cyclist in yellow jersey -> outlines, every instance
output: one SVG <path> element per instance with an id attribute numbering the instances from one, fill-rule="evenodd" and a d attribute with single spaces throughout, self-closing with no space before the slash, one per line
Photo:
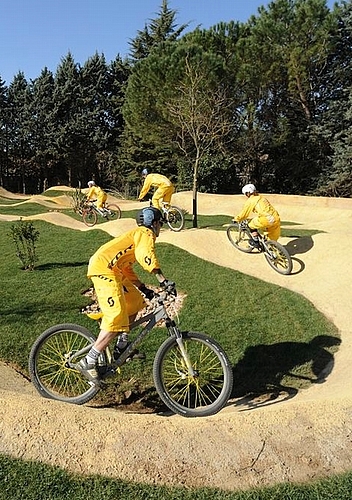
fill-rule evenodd
<path id="1" fill-rule="evenodd" d="M 251 231 L 252 238 L 248 243 L 255 248 L 259 248 L 258 235 L 257 229 L 263 229 L 267 230 L 268 236 L 269 239 L 277 241 L 280 237 L 281 227 L 280 216 L 276 210 L 267 199 L 259 194 L 254 184 L 247 184 L 242 188 L 242 192 L 247 198 L 242 210 L 234 219 L 234 221 L 239 222 L 248 218 L 253 212 L 254 216 L 249 223 L 249 227 Z"/>
<path id="2" fill-rule="evenodd" d="M 176 293 L 175 284 L 164 277 L 155 253 L 155 241 L 159 234 L 162 223 L 160 211 L 153 207 L 147 207 L 139 212 L 136 219 L 138 227 L 127 232 L 101 246 L 89 260 L 87 275 L 93 282 L 99 305 L 103 315 L 101 323 L 99 336 L 87 355 L 75 366 L 87 379 L 97 384 L 99 380 L 96 363 L 100 354 L 114 338 L 118 337 L 114 353 L 117 357 L 125 350 L 128 344 L 129 326 L 136 316 L 137 312 L 145 306 L 144 296 L 150 300 L 154 295 L 153 290 L 149 289 L 141 282 L 133 269 L 133 265 L 137 262 L 147 271 L 154 274 L 162 287 L 173 287 Z M 137 352 L 138 357 L 145 357 Z"/>
<path id="3" fill-rule="evenodd" d="M 103 190 L 103 189 L 96 185 L 94 181 L 89 181 L 88 183 L 88 187 L 90 188 L 87 194 L 87 199 L 88 201 L 93 200 L 91 201 L 96 200 L 96 205 L 98 209 L 102 209 L 107 199 L 107 195 Z"/>
<path id="4" fill-rule="evenodd" d="M 174 187 L 170 180 L 166 176 L 156 173 L 148 174 L 147 169 L 143 169 L 142 174 L 144 178 L 144 183 L 138 199 L 140 201 L 144 200 L 143 199 L 151 188 L 152 186 L 157 188 L 154 193 L 152 199 L 152 205 L 160 210 L 162 209 L 161 202 L 163 201 L 167 203 L 171 203 L 171 198 L 174 191 Z"/>

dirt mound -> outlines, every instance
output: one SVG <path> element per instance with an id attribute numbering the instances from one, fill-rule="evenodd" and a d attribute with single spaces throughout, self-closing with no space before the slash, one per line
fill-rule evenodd
<path id="1" fill-rule="evenodd" d="M 301 228 L 312 228 L 324 231 L 310 238 L 295 238 L 293 224 L 291 237 L 281 239 L 289 248 L 294 260 L 294 273 L 290 276 L 281 276 L 270 270 L 264 259 L 250 260 L 250 255 L 241 255 L 228 244 L 225 234 L 210 230 L 190 230 L 175 234 L 165 229 L 159 239 L 180 247 L 204 259 L 254 276 L 302 294 L 335 323 L 340 332 L 342 343 L 332 371 L 326 381 L 289 399 L 245 402 L 231 401 L 225 409 L 215 416 L 201 419 L 186 419 L 179 416 L 136 414 L 91 406 L 77 407 L 40 398 L 30 383 L 8 366 L 0 365 L 0 452 L 17 457 L 38 460 L 83 474 L 96 474 L 156 484 L 217 487 L 228 489 L 246 488 L 290 481 L 304 481 L 350 470 L 352 463 L 351 429 L 352 423 L 352 394 L 349 374 L 352 361 L 352 330 L 350 324 L 351 250 L 339 242 L 342 233 L 351 233 L 352 200 L 269 195 L 279 209 L 282 220 L 300 224 Z M 234 215 L 243 204 L 243 196 L 198 195 L 198 213 Z M 36 217 L 80 230 L 91 230 L 80 223 L 55 211 Z M 112 235 L 116 235 L 135 225 L 133 219 L 121 219 L 98 226 Z M 173 203 L 191 212 L 191 192 L 174 194 Z M 117 200 L 123 211 L 142 207 L 140 203 Z"/>

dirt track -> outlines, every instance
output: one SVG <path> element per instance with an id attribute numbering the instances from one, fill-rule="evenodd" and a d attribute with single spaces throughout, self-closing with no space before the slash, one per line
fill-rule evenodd
<path id="1" fill-rule="evenodd" d="M 179 246 L 202 258 L 290 289 L 305 296 L 322 312 L 335 323 L 341 334 L 342 343 L 335 359 L 334 369 L 325 382 L 301 393 L 291 400 L 265 406 L 246 407 L 232 403 L 216 416 L 200 419 L 185 419 L 181 417 L 121 413 L 114 410 L 72 406 L 39 398 L 31 384 L 6 366 L 0 365 L 0 453 L 42 461 L 84 474 L 91 473 L 149 483 L 236 489 L 292 481 L 304 481 L 352 469 L 352 383 L 349 375 L 352 362 L 351 291 L 351 250 L 340 241 L 348 241 L 352 226 L 352 200 L 270 195 L 283 220 L 299 223 L 301 228 L 325 230 L 311 238 L 279 240 L 288 246 L 294 258 L 293 276 L 281 276 L 269 269 L 264 259 L 252 259 L 250 255 L 241 255 L 228 244 L 225 234 L 210 230 L 188 230 L 178 234 L 163 230 L 159 240 Z M 199 195 L 199 214 L 219 213 L 233 215 L 243 204 L 243 196 Z M 87 230 L 84 225 L 54 211 L 38 216 L 56 224 Z M 123 219 L 103 225 L 106 231 L 115 235 L 134 225 L 134 220 Z M 191 193 L 179 193 L 174 196 L 175 204 L 191 211 Z M 35 200 L 52 208 L 54 200 L 36 196 Z M 121 208 L 141 208 L 140 204 L 119 201 Z M 62 204 L 68 200 L 63 195 Z"/>

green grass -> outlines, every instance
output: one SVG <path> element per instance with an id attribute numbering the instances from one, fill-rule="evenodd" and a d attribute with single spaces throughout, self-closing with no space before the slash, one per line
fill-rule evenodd
<path id="1" fill-rule="evenodd" d="M 63 196 L 65 195 L 69 197 L 69 193 L 74 192 L 75 190 L 73 187 L 71 191 L 63 191 L 51 189 L 44 191 L 42 194 L 47 197 L 53 197 Z"/>
<path id="2" fill-rule="evenodd" d="M 179 289 L 188 294 L 180 315 L 181 327 L 186 330 L 203 331 L 217 339 L 226 349 L 233 364 L 236 377 L 234 396 L 240 397 L 284 386 L 291 390 L 308 386 L 319 378 L 319 373 L 329 361 L 339 342 L 335 327 L 304 298 L 288 290 L 202 260 L 172 245 L 157 243 L 157 251 L 164 273 L 176 282 Z M 38 262 L 33 272 L 23 271 L 18 260 L 10 237 L 4 237 L 0 242 L 0 250 L 3 258 L 0 262 L 0 271 L 6 286 L 0 297 L 1 312 L 0 323 L 0 357 L 26 370 L 29 349 L 36 337 L 47 328 L 55 323 L 74 322 L 96 330 L 97 324 L 79 312 L 89 301 L 82 293 L 91 285 L 86 274 L 88 259 L 100 245 L 111 237 L 99 230 L 88 232 L 80 232 L 52 225 L 42 221 L 36 221 L 34 225 L 40 232 L 37 248 Z M 156 349 L 165 336 L 164 329 L 156 329 L 154 334 L 147 338 L 143 345 L 148 358 L 146 362 L 127 365 L 122 372 L 127 381 L 132 373 L 138 379 L 133 388 L 139 391 L 147 391 L 153 386 L 151 377 L 153 356 Z M 156 284 L 154 279 L 136 266 L 145 283 Z M 11 223 L 2 222 L 3 234 L 9 235 Z M 272 364 L 272 355 L 277 359 L 276 364 Z"/>
<path id="3" fill-rule="evenodd" d="M 315 482 L 309 485 L 287 484 L 247 491 L 229 492 L 211 488 L 193 489 L 181 487 L 156 486 L 94 476 L 85 477 L 73 475 L 61 469 L 34 462 L 24 461 L 0 456 L 0 500 L 65 500 L 69 499 L 80 500 L 201 500 L 351 500 L 352 474 L 346 474 Z"/>
<path id="4" fill-rule="evenodd" d="M 3 197 L 0 197 L 0 206 L 3 205 L 9 205 L 21 203 L 26 200 L 24 199 L 11 199 Z"/>
<path id="5" fill-rule="evenodd" d="M 0 205 L 0 213 L 4 215 L 16 215 L 19 217 L 29 216 L 37 214 L 40 214 L 55 210 L 56 211 L 62 211 L 58 206 L 53 203 L 52 208 L 47 207 L 41 204 L 33 203 L 23 203 L 13 206 L 6 206 Z"/>
<path id="6" fill-rule="evenodd" d="M 29 216 L 50 211 L 58 211 L 72 217 L 73 219 L 81 221 L 82 217 L 74 212 L 71 208 L 60 208 L 60 206 L 53 205 L 51 209 L 38 203 L 22 203 L 16 206 L 10 206 L 18 202 L 18 200 L 10 200 L 6 198 L 0 198 L 0 214 L 8 215 Z M 226 215 L 197 215 L 197 227 L 200 229 L 211 229 L 225 231 L 228 225 L 231 221 L 233 217 Z M 303 237 L 312 236 L 321 232 L 321 230 L 311 229 L 300 229 L 297 223 L 289 221 L 281 221 L 281 236 L 286 237 Z M 186 212 L 185 217 L 185 229 L 189 229 L 193 228 L 192 214 Z M 139 210 L 122 211 L 122 217 L 135 219 Z M 64 195 L 61 191 L 48 190 L 44 195 L 52 198 Z M 103 218 L 98 216 L 97 221 L 97 225 L 106 222 Z"/>

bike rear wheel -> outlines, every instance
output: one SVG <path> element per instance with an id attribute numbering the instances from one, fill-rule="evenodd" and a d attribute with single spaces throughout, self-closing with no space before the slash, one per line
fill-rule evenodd
<path id="1" fill-rule="evenodd" d="M 289 253 L 286 248 L 276 241 L 272 240 L 268 240 L 264 242 L 266 247 L 264 255 L 269 265 L 277 272 L 284 275 L 287 275 L 291 273 L 293 266 L 291 257 Z"/>
<path id="2" fill-rule="evenodd" d="M 177 232 L 181 231 L 184 227 L 185 219 L 184 220 L 184 215 L 182 210 L 176 206 L 170 206 L 167 211 L 166 214 L 166 220 L 167 224 L 171 230 Z"/>
<path id="3" fill-rule="evenodd" d="M 85 209 L 83 209 L 82 216 L 83 221 L 85 225 L 89 227 L 93 227 L 96 224 L 97 220 L 97 215 L 93 208 L 87 208 Z"/>
<path id="4" fill-rule="evenodd" d="M 29 357 L 29 372 L 31 380 L 41 396 L 65 402 L 77 404 L 84 404 L 93 398 L 100 390 L 99 386 L 94 385 L 78 372 L 71 367 L 71 363 L 77 363 L 86 353 L 94 342 L 95 338 L 89 331 L 80 325 L 72 324 L 60 324 L 52 327 L 43 332 L 33 344 Z M 106 365 L 105 354 L 100 355 L 99 364 Z M 76 354 L 83 349 L 86 352 L 76 356 Z"/>
<path id="5" fill-rule="evenodd" d="M 228 226 L 227 231 L 227 236 L 232 245 L 239 250 L 246 253 L 249 253 L 253 251 L 253 247 L 249 246 L 249 241 L 251 238 L 251 234 L 249 229 L 242 229 L 240 224 L 235 223 Z"/>
<path id="6" fill-rule="evenodd" d="M 219 344 L 214 340 L 203 334 L 195 332 L 183 332 L 183 343 L 196 375 L 190 375 L 184 358 L 178 345 L 175 337 L 168 338 L 160 347 L 156 354 L 153 369 L 154 382 L 158 393 L 163 402 L 174 412 L 185 417 L 199 417 L 212 415 L 218 412 L 225 406 L 231 395 L 233 384 L 233 371 L 227 355 Z"/>
<path id="7" fill-rule="evenodd" d="M 121 210 L 119 206 L 116 204 L 112 203 L 110 204 L 109 204 L 105 207 L 108 219 L 120 219 L 121 217 Z"/>

